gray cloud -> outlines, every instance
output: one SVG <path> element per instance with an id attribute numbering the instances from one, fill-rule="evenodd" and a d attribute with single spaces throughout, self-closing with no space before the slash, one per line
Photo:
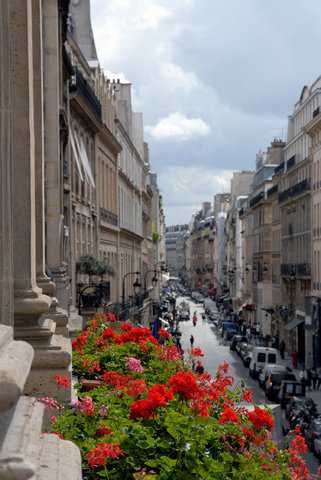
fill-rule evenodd
<path id="1" fill-rule="evenodd" d="M 93 23 L 99 57 L 104 68 L 111 72 L 119 72 L 133 83 L 135 108 L 144 112 L 147 139 L 150 144 L 151 158 L 154 169 L 158 171 L 167 211 L 167 222 L 188 221 L 192 209 L 198 207 L 201 202 L 210 199 L 220 187 L 211 181 L 198 183 L 197 177 L 212 179 L 223 172 L 254 167 L 256 151 L 266 147 L 273 137 L 285 135 L 287 118 L 304 84 L 312 82 L 320 73 L 319 48 L 321 37 L 321 4 L 319 0 L 272 0 L 265 2 L 254 0 L 170 0 L 91 0 Z M 180 122 L 179 129 L 173 120 L 178 119 L 197 119 L 208 128 L 206 135 L 188 135 L 188 123 Z M 189 181 L 189 205 L 185 204 L 186 194 L 180 183 L 183 172 L 193 172 L 194 182 Z M 173 123 L 179 135 L 168 135 L 169 131 L 173 132 Z"/>

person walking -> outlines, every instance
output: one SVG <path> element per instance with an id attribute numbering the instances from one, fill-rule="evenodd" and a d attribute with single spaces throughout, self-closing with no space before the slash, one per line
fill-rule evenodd
<path id="1" fill-rule="evenodd" d="M 292 365 L 293 369 L 297 369 L 298 363 L 298 353 L 297 351 L 293 351 L 291 355 L 292 361 Z"/>
<path id="2" fill-rule="evenodd" d="M 190 339 L 191 348 L 193 348 L 194 342 L 194 336 L 192 335 L 191 334 Z"/>
<path id="3" fill-rule="evenodd" d="M 315 390 L 316 390 L 318 381 L 318 373 L 315 367 L 314 366 L 311 370 L 311 375 L 312 389 Z"/>
<path id="4" fill-rule="evenodd" d="M 285 343 L 283 339 L 282 339 L 279 345 L 279 348 L 281 359 L 284 359 L 285 355 Z"/>
<path id="5" fill-rule="evenodd" d="M 193 326 L 195 327 L 197 323 L 197 316 L 196 312 L 194 312 L 193 317 Z"/>
<path id="6" fill-rule="evenodd" d="M 317 383 L 316 388 L 318 391 L 321 386 L 321 368 L 320 366 L 317 370 Z"/>
<path id="7" fill-rule="evenodd" d="M 200 361 L 197 361 L 196 367 L 195 369 L 196 373 L 199 373 L 197 374 L 202 375 L 204 372 L 204 367 Z"/>

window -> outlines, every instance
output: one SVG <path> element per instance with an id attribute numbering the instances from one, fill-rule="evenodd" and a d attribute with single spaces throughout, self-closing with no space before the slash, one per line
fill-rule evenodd
<path id="1" fill-rule="evenodd" d="M 272 353 L 269 353 L 268 356 L 268 363 L 271 364 L 275 364 L 276 362 L 276 354 Z"/>

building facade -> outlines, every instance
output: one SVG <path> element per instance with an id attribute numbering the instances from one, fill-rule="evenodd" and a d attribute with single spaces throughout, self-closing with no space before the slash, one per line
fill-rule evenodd
<path id="1" fill-rule="evenodd" d="M 173 276 L 178 277 L 185 269 L 185 245 L 184 241 L 185 235 L 188 229 L 188 224 L 182 225 L 177 225 L 166 227 L 165 234 L 166 256 L 166 262 L 169 273 Z"/>

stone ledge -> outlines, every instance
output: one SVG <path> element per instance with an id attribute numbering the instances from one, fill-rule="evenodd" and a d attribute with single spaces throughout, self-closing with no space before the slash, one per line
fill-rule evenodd
<path id="1" fill-rule="evenodd" d="M 0 323 L 0 352 L 7 344 L 13 340 L 13 331 L 11 327 L 5 325 L 1 325 Z"/>
<path id="2" fill-rule="evenodd" d="M 23 480 L 32 478 L 36 471 L 36 458 L 39 451 L 44 407 L 33 398 L 22 396 L 14 408 L 1 418 L 1 437 L 0 464 L 0 478 L 7 480 Z"/>
<path id="3" fill-rule="evenodd" d="M 0 354 L 0 411 L 6 410 L 16 403 L 23 390 L 30 371 L 34 355 L 32 347 L 27 342 L 11 341 L 3 350 Z"/>
<path id="4" fill-rule="evenodd" d="M 44 409 L 43 405 L 37 402 L 35 398 L 29 397 L 21 397 L 16 406 L 0 418 L 0 480 L 81 480 L 82 476 L 81 469 L 81 459 L 79 449 L 71 442 L 62 440 L 55 435 L 41 433 Z"/>
<path id="5" fill-rule="evenodd" d="M 71 442 L 59 439 L 57 436 L 48 434 L 42 437 L 42 447 L 39 462 L 39 469 L 37 473 L 37 480 L 81 480 L 82 476 L 81 469 L 81 459 L 79 449 Z"/>
<path id="6" fill-rule="evenodd" d="M 72 357 L 71 340 L 61 335 L 53 335 L 49 345 L 34 344 L 35 354 L 32 366 L 33 369 L 47 369 L 68 368 L 71 362 Z"/>

